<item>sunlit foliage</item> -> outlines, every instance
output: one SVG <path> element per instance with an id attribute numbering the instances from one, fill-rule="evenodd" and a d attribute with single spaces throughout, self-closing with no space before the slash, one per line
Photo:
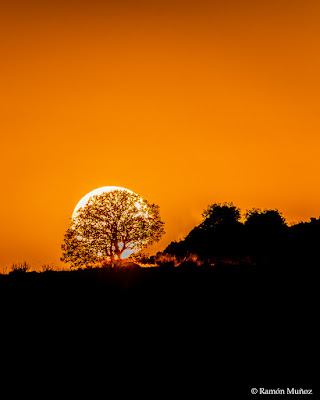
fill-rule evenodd
<path id="1" fill-rule="evenodd" d="M 160 218 L 159 209 L 157 205 L 150 203 L 139 195 L 122 190 L 115 190 L 95 196 L 92 196 L 86 206 L 79 209 L 76 215 L 71 221 L 71 225 L 65 234 L 64 241 L 62 246 L 63 254 L 61 261 L 70 263 L 72 267 L 76 267 L 94 262 L 100 262 L 107 259 L 112 262 L 120 259 L 123 254 L 135 252 L 155 242 L 159 241 L 164 232 L 163 223 Z"/>

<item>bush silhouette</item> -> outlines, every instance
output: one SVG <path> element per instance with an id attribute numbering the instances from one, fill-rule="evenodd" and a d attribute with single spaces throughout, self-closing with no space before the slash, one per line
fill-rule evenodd
<path id="1" fill-rule="evenodd" d="M 48 264 L 44 264 L 43 266 L 42 264 L 42 272 L 50 272 L 54 271 L 54 269 L 53 265 Z"/>
<path id="2" fill-rule="evenodd" d="M 178 262 L 178 260 L 176 256 L 174 255 L 162 253 L 158 253 L 156 257 L 155 258 L 155 262 L 159 267 L 168 269 L 169 268 L 173 268 L 177 266 Z"/>
<path id="3" fill-rule="evenodd" d="M 30 264 L 27 262 L 25 261 L 21 263 L 13 263 L 11 269 L 10 274 L 22 274 L 27 273 L 30 269 Z"/>
<path id="4" fill-rule="evenodd" d="M 192 269 L 200 266 L 203 265 L 203 261 L 199 259 L 198 255 L 196 254 L 190 254 L 189 256 L 185 257 L 180 261 L 179 262 L 178 267 L 183 269 L 186 270 L 190 270 Z"/>

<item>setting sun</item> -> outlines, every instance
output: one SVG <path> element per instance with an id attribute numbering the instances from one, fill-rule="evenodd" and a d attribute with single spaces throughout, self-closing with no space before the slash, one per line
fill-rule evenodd
<path id="1" fill-rule="evenodd" d="M 131 190 L 124 188 L 116 186 L 105 186 L 93 190 L 85 195 L 78 203 L 75 208 L 73 212 L 72 217 L 73 219 L 76 215 L 78 210 L 82 207 L 84 207 L 92 196 L 101 195 L 102 193 L 106 193 L 115 190 L 124 190 L 130 193 L 134 193 Z"/>

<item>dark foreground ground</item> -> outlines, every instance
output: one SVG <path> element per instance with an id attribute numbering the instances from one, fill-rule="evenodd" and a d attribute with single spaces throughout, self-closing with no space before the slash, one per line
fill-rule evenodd
<path id="1" fill-rule="evenodd" d="M 64 396 L 75 398 L 80 395 L 91 398 L 100 398 L 99 393 L 103 390 L 103 397 L 122 398 L 134 394 L 154 398 L 183 398 L 187 395 L 191 398 L 266 398 L 266 395 L 251 395 L 250 388 L 305 388 L 317 393 L 316 367 L 318 360 L 316 349 L 319 342 L 319 278 L 315 268 L 284 269 L 244 266 L 205 266 L 193 268 L 131 268 L 112 270 L 103 269 L 2 275 L 0 279 L 2 334 L 2 346 L 9 356 L 3 364 L 17 383 L 16 388 L 27 388 L 45 393 L 58 392 L 61 385 L 65 385 Z M 20 380 L 21 371 L 27 379 Z M 318 398 L 306 395 L 301 398 Z"/>

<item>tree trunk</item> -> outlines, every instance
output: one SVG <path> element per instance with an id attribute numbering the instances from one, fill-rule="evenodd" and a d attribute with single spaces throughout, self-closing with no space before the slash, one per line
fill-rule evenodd
<path id="1" fill-rule="evenodd" d="M 121 251 L 119 247 L 119 242 L 117 241 L 115 241 L 115 254 L 117 257 L 118 262 L 120 260 L 121 260 L 122 249 Z"/>

